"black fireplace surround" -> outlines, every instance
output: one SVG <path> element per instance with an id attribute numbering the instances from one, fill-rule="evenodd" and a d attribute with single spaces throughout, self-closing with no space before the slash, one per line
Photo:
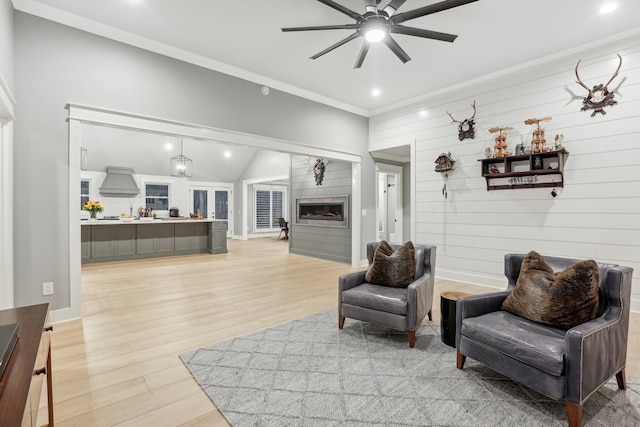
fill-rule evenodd
<path id="1" fill-rule="evenodd" d="M 343 196 L 296 198 L 296 224 L 329 227 L 340 227 L 344 228 L 348 227 L 348 214 L 349 210 L 348 201 L 348 196 Z"/>

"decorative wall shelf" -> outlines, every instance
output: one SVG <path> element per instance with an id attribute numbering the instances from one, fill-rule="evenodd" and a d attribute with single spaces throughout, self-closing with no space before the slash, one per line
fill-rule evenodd
<path id="1" fill-rule="evenodd" d="M 486 180 L 487 186 L 487 191 L 494 190 L 526 188 L 563 187 L 563 176 L 564 164 L 569 154 L 565 149 L 561 150 L 493 158 L 480 159 L 482 175 Z"/>

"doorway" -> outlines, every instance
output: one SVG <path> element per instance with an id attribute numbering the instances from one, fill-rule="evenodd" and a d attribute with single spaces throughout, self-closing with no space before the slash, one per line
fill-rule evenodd
<path id="1" fill-rule="evenodd" d="M 75 104 L 68 104 L 69 148 L 68 162 L 69 166 L 68 186 L 69 196 L 69 307 L 51 311 L 51 322 L 57 322 L 81 317 L 81 305 L 82 297 L 81 286 L 80 211 L 76 208 L 80 195 L 80 186 L 76 184 L 80 181 L 81 162 L 80 149 L 82 145 L 82 125 L 104 125 L 127 129 L 213 141 L 222 141 L 226 143 L 260 148 L 264 148 L 265 140 L 268 140 L 269 148 L 273 151 L 299 155 L 310 155 L 320 158 L 330 158 L 350 163 L 352 168 L 352 208 L 355 213 L 361 210 L 361 182 L 362 156 L 324 148 L 311 147 L 294 142 L 222 129 L 158 119 L 127 113 L 98 109 L 92 107 Z M 360 263 L 361 225 L 360 215 L 354 215 L 352 220 L 351 247 L 352 267 L 358 267 Z M 246 195 L 246 184 L 251 180 L 243 180 L 243 194 Z M 242 212 L 246 212 L 246 197 L 243 197 Z M 246 239 L 246 224 L 243 224 L 242 238 Z M 246 222 L 247 215 L 241 215 L 242 222 Z M 229 198 L 230 207 L 232 198 Z"/>
<path id="2" fill-rule="evenodd" d="M 376 166 L 376 215 L 377 241 L 385 240 L 389 242 L 401 243 L 404 241 L 403 230 L 403 192 L 402 188 L 403 176 L 403 167 L 378 163 Z"/>
<path id="3" fill-rule="evenodd" d="M 199 214 L 208 219 L 212 219 L 227 220 L 228 227 L 227 232 L 227 238 L 233 237 L 233 218 L 233 190 L 229 188 L 219 187 L 191 186 L 189 188 L 190 198 L 189 196 L 190 212 Z"/>

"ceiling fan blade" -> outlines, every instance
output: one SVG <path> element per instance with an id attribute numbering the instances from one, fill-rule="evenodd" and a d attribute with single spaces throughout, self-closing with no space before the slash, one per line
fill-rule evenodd
<path id="1" fill-rule="evenodd" d="M 343 25 L 332 25 L 320 26 L 298 27 L 282 28 L 281 30 L 284 32 L 307 31 L 320 30 L 325 30 L 348 29 L 356 29 L 356 24 L 345 24 Z"/>
<path id="2" fill-rule="evenodd" d="M 390 19 L 397 24 L 413 19 L 435 13 L 450 9 L 474 2 L 479 0 L 447 0 L 402 13 L 396 14 Z"/>
<path id="3" fill-rule="evenodd" d="M 354 33 L 348 37 L 338 42 L 331 46 L 316 54 L 311 57 L 309 58 L 314 60 L 327 53 L 359 37 L 358 33 Z"/>
<path id="4" fill-rule="evenodd" d="M 397 57 L 404 63 L 405 63 L 412 59 L 408 55 L 392 37 L 388 34 L 383 40 L 384 42 Z"/>
<path id="5" fill-rule="evenodd" d="M 365 8 L 367 12 L 377 13 L 377 1 L 375 0 L 364 0 L 365 4 Z"/>
<path id="6" fill-rule="evenodd" d="M 392 33 L 402 34 L 407 35 L 420 37 L 437 40 L 449 42 L 453 42 L 458 36 L 456 35 L 428 30 L 411 27 L 407 27 L 402 25 L 395 25 L 391 30 Z"/>
<path id="7" fill-rule="evenodd" d="M 331 0 L 317 0 L 320 2 L 356 20 L 362 17 L 361 15 L 335 2 Z"/>
<path id="8" fill-rule="evenodd" d="M 391 0 L 387 6 L 383 9 L 383 13 L 384 12 L 390 17 L 404 4 L 406 0 Z"/>
<path id="9" fill-rule="evenodd" d="M 364 61 L 370 47 L 371 43 L 365 40 L 362 46 L 353 69 L 357 69 L 361 67 Z"/>

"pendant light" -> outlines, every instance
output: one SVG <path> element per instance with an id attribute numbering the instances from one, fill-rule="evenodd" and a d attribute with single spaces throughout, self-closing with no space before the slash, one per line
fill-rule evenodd
<path id="1" fill-rule="evenodd" d="M 180 151 L 180 155 L 171 158 L 171 175 L 178 177 L 192 177 L 193 165 L 193 161 L 189 158 L 183 155 L 183 141 L 181 137 L 180 139 L 181 146 Z"/>

